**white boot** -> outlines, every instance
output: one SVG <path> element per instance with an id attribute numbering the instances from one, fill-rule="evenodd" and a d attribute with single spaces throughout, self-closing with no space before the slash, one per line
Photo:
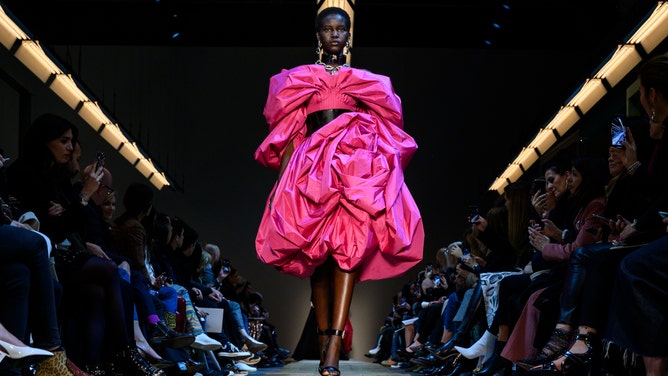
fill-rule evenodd
<path id="1" fill-rule="evenodd" d="M 454 346 L 455 349 L 465 357 L 469 359 L 474 359 L 483 356 L 487 357 L 486 358 L 492 354 L 494 350 L 494 344 L 497 337 L 490 332 L 486 330 L 481 338 L 469 348 L 465 348 L 458 346 Z"/>

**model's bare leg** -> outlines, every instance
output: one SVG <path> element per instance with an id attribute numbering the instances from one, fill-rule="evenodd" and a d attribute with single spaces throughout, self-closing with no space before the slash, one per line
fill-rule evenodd
<path id="1" fill-rule="evenodd" d="M 643 360 L 646 372 L 646 376 L 665 376 L 668 372 L 668 361 L 666 357 L 651 357 L 643 356 Z"/>
<path id="2" fill-rule="evenodd" d="M 323 264 L 317 267 L 310 279 L 312 292 L 312 299 L 317 325 L 318 335 L 317 335 L 319 347 L 320 361 L 321 367 L 324 361 L 324 353 L 325 347 L 328 337 L 330 325 L 329 320 L 330 304 L 330 291 L 332 280 L 332 262 L 329 260 Z"/>
<path id="3" fill-rule="evenodd" d="M 334 297 L 333 301 L 332 322 L 331 328 L 333 333 L 329 338 L 326 353 L 324 365 L 338 368 L 340 351 L 343 344 L 342 334 L 347 320 L 357 275 L 357 271 L 345 271 L 335 265 L 333 269 L 333 276 L 334 284 L 333 289 Z M 329 372 L 328 374 L 334 376 L 339 374 L 336 372 Z"/>

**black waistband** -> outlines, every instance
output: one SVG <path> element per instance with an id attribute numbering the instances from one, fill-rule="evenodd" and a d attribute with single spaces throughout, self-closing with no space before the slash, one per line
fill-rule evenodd
<path id="1" fill-rule="evenodd" d="M 307 115 L 306 122 L 307 127 L 309 135 L 316 130 L 320 128 L 328 123 L 333 120 L 341 114 L 346 112 L 350 112 L 350 110 L 344 109 L 328 109 L 314 112 Z"/>

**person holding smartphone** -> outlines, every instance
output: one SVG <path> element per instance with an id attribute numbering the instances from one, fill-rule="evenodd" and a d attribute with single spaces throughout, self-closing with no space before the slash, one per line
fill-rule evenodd
<path id="1" fill-rule="evenodd" d="M 601 336 L 608 336 L 616 343 L 621 337 L 615 328 L 621 321 L 615 320 L 614 325 L 608 325 L 608 313 L 611 317 L 620 316 L 637 323 L 638 316 L 628 316 L 621 311 L 629 312 L 628 304 L 634 297 L 615 303 L 618 297 L 609 282 L 614 279 L 620 264 L 625 257 L 634 257 L 644 244 L 660 237 L 666 231 L 657 212 L 657 204 L 661 204 L 668 180 L 664 175 L 668 170 L 668 155 L 660 152 L 653 153 L 647 169 L 638 159 L 636 143 L 630 128 L 626 128 L 626 141 L 621 142 L 622 147 L 610 146 L 608 164 L 612 178 L 606 194 L 606 208 L 601 221 L 610 230 L 603 234 L 603 243 L 581 247 L 573 252 L 560 300 L 560 309 L 556 328 L 571 333 L 572 344 L 564 343 L 561 347 L 543 348 L 542 355 L 525 363 L 530 365 L 535 360 L 542 360 L 542 364 L 534 369 L 540 371 L 552 370 L 585 373 L 602 350 L 599 345 Z M 668 69 L 662 68 L 668 59 L 661 61 L 654 59 L 640 72 L 641 88 L 641 102 L 652 118 L 650 109 L 666 101 L 648 98 L 648 87 L 655 87 L 651 91 L 656 95 L 657 90 L 668 90 Z M 661 141 L 656 145 L 664 144 L 662 128 L 650 125 L 650 137 Z M 662 264 L 658 261 L 649 269 L 653 269 Z M 652 342 L 652 347 L 657 348 L 657 342 Z"/>
<path id="2" fill-rule="evenodd" d="M 658 211 L 668 211 L 668 136 L 665 131 L 668 121 L 668 56 L 658 55 L 645 62 L 639 72 L 639 89 L 641 105 L 649 119 L 649 135 L 656 142 L 649 161 L 636 167 L 635 174 L 646 172 L 657 180 L 660 187 L 660 194 L 635 221 L 625 225 L 619 235 L 623 236 L 645 231 L 650 228 L 661 228 L 663 234 L 623 258 L 617 271 L 605 336 L 606 341 L 613 343 L 626 351 L 642 356 L 647 375 L 664 375 L 668 373 L 668 339 L 665 334 L 667 325 L 668 311 L 665 303 L 668 296 L 668 279 L 665 272 L 668 264 L 668 235 L 665 234 L 667 221 L 659 216 Z M 633 162 L 634 151 L 627 147 L 629 162 Z"/>

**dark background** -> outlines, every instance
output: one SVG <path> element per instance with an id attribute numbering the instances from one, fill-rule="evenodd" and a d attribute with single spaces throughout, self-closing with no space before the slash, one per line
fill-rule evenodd
<path id="1" fill-rule="evenodd" d="M 284 347 L 294 349 L 309 308 L 309 282 L 283 275 L 256 260 L 253 239 L 266 197 L 277 175 L 254 162 L 253 153 L 268 131 L 262 114 L 269 78 L 281 69 L 315 61 L 314 1 L 86 0 L 40 2 L 19 0 L 3 2 L 40 43 L 86 86 L 88 90 L 171 177 L 175 189 L 161 189 L 156 198 L 156 208 L 185 219 L 200 232 L 202 241 L 220 244 L 224 254 L 263 295 Z M 365 351 L 374 346 L 375 332 L 390 309 L 391 296 L 432 258 L 437 249 L 462 238 L 468 204 L 478 204 L 487 209 L 498 195 L 487 190 L 494 180 L 597 67 L 657 3 L 649 1 L 494 1 L 456 0 L 402 2 L 359 0 L 356 6 L 352 65 L 389 76 L 404 104 L 405 130 L 415 138 L 420 148 L 406 170 L 406 182 L 422 212 L 426 234 L 425 261 L 403 278 L 359 284 L 350 316 L 355 329 L 353 358 L 362 359 Z M 83 161 L 91 163 L 97 151 L 104 151 L 119 194 L 131 182 L 146 180 L 4 49 L 0 54 L 0 145 L 9 157 L 16 158 L 22 125 L 42 112 L 55 112 L 72 120 L 82 129 Z M 627 89 L 634 79 L 630 76 L 581 121 L 558 147 L 604 156 L 610 114 L 627 111 Z M 522 177 L 529 181 L 540 173 L 538 165 Z"/>

